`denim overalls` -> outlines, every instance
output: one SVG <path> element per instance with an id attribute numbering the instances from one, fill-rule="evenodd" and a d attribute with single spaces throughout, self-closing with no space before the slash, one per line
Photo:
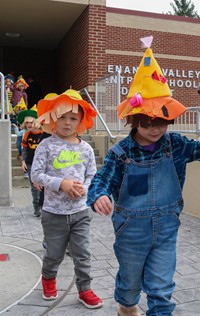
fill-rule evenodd
<path id="1" fill-rule="evenodd" d="M 151 316 L 171 316 L 176 304 L 170 300 L 175 286 L 173 279 L 176 263 L 176 242 L 178 230 L 180 222 L 178 217 L 183 207 L 183 202 L 181 189 L 171 153 L 170 138 L 169 145 L 162 148 L 163 154 L 162 158 L 139 162 L 128 158 L 122 148 L 116 143 L 111 149 L 125 164 L 125 169 L 118 200 L 115 204 L 114 210 L 112 218 L 115 234 L 114 252 L 119 263 L 119 269 L 116 278 L 115 300 L 126 307 L 133 306 L 139 302 L 141 289 L 145 292 L 147 296 L 148 310 L 146 315 Z"/>

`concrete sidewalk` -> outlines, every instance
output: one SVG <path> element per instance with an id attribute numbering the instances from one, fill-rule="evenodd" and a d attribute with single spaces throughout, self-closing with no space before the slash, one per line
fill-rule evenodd
<path id="1" fill-rule="evenodd" d="M 43 234 L 40 219 L 33 217 L 33 210 L 31 204 L 31 196 L 29 188 L 13 188 L 13 195 L 14 207 L 6 208 L 0 208 L 0 255 L 5 255 L 6 261 L 0 261 L 0 294 L 0 314 L 12 316 L 40 316 L 45 315 L 54 316 L 81 316 L 85 315 L 106 316 L 116 316 L 117 306 L 113 298 L 114 285 L 117 268 L 117 262 L 114 255 L 112 247 L 114 238 L 110 217 L 101 217 L 95 214 L 91 225 L 92 274 L 93 278 L 92 287 L 95 292 L 104 300 L 104 307 L 96 310 L 89 310 L 79 303 L 76 287 L 73 285 L 66 297 L 56 306 L 50 307 L 55 303 L 42 300 L 42 291 L 40 281 L 41 262 L 44 251 L 42 244 Z M 183 213 L 181 217 L 182 224 L 179 232 L 177 256 L 177 270 L 175 275 L 176 287 L 173 297 L 177 304 L 174 316 L 200 316 L 200 219 Z M 60 267 L 57 282 L 59 297 L 65 294 L 73 283 L 73 278 L 74 274 L 72 261 L 67 255 Z M 145 295 L 143 293 L 140 303 L 141 312 L 144 316 L 147 308 Z"/>

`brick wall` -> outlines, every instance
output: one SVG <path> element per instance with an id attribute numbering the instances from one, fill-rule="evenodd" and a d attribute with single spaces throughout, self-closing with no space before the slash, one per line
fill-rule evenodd
<path id="1" fill-rule="evenodd" d="M 200 99 L 198 94 L 196 88 L 200 81 L 200 60 L 199 56 L 200 48 L 200 19 L 191 19 L 162 15 L 139 12 L 141 13 L 132 11 L 132 14 L 126 10 L 119 10 L 108 8 L 109 16 L 107 19 L 107 24 L 106 31 L 107 35 L 106 42 L 106 50 L 110 52 L 106 56 L 106 65 L 121 65 L 123 67 L 127 66 L 131 69 L 138 66 L 145 50 L 141 48 L 140 38 L 146 36 L 153 35 L 154 39 L 152 45 L 154 55 L 161 68 L 165 71 L 165 75 L 169 82 L 173 91 L 173 96 L 185 105 L 190 106 L 200 105 Z M 122 81 L 121 86 L 123 86 L 125 92 L 131 85 L 125 81 L 134 74 L 122 74 Z M 130 22 L 128 25 L 127 19 L 132 19 L 137 18 L 140 14 L 140 24 L 132 26 Z M 175 22 L 177 29 L 171 30 L 170 24 Z M 151 24 L 151 30 L 148 30 L 148 17 Z M 158 23 L 157 27 L 160 31 L 153 30 Z M 162 20 L 165 25 L 162 30 Z M 122 97 L 123 100 L 127 95 L 123 94 Z M 182 24 L 183 27 L 181 32 Z"/>
<path id="2" fill-rule="evenodd" d="M 154 37 L 152 48 L 155 56 L 161 68 L 166 70 L 166 78 L 170 81 L 176 80 L 175 87 L 169 87 L 174 90 L 174 97 L 182 102 L 187 106 L 192 106 L 199 105 L 199 95 L 197 94 L 196 87 L 200 80 L 200 19 L 195 19 L 172 16 L 111 8 L 107 8 L 103 5 L 89 5 L 83 12 L 76 21 L 58 46 L 55 51 L 18 48 L 2 48 L 2 54 L 3 74 L 13 70 L 20 74 L 34 73 L 44 88 L 45 93 L 56 91 L 58 93 L 62 92 L 71 86 L 75 89 L 80 89 L 88 86 L 90 93 L 97 79 L 107 74 L 108 65 L 117 65 L 126 66 L 130 68 L 138 66 L 145 50 L 141 48 L 139 39 L 152 34 Z M 122 88 L 126 91 L 131 85 L 126 81 L 133 77 L 133 73 L 127 74 L 122 74 Z M 176 77 L 169 73 L 170 69 L 178 72 Z M 199 74 L 195 78 L 195 70 Z M 124 92 L 122 99 L 127 96 Z M 179 86 L 176 84 L 180 79 Z M 182 73 L 181 78 L 177 77 Z M 191 84 L 191 88 L 186 86 Z"/>
<path id="3" fill-rule="evenodd" d="M 107 26 L 107 30 L 106 49 L 120 50 L 127 51 L 142 51 L 139 39 L 142 37 L 149 36 L 150 34 L 154 36 L 154 39 L 152 44 L 153 52 L 161 54 L 167 54 L 183 56 L 194 56 L 199 57 L 200 45 L 200 35 L 198 36 L 182 34 L 174 34 L 167 32 L 160 31 L 160 32 L 144 30 L 142 29 L 131 29 L 116 27 Z M 199 32 L 200 30 L 200 24 L 199 26 Z"/>
<path id="4" fill-rule="evenodd" d="M 66 35 L 56 51 L 57 61 L 57 71 L 58 85 L 61 91 L 65 90 L 71 86 L 75 89 L 80 89 L 93 84 L 97 78 L 101 77 L 105 74 L 107 70 L 105 66 L 106 58 L 105 54 L 106 42 L 106 8 L 103 6 L 99 6 L 89 5 L 81 15 Z"/>

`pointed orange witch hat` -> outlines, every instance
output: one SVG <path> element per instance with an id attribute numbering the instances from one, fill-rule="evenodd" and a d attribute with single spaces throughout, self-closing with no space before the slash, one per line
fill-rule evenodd
<path id="1" fill-rule="evenodd" d="M 145 53 L 134 77 L 132 81 L 130 89 L 127 98 L 117 106 L 118 117 L 122 119 L 129 115 L 142 114 L 146 115 L 152 118 L 161 118 L 169 121 L 174 119 L 182 114 L 186 111 L 186 107 L 176 100 L 171 97 L 171 93 L 166 79 L 163 74 L 158 64 L 153 55 L 153 53 L 150 47 L 152 43 L 153 35 L 148 37 L 142 38 L 140 39 L 143 45 L 146 49 Z"/>

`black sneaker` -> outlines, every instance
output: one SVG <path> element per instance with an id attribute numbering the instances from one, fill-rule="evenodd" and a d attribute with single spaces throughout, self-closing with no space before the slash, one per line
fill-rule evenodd
<path id="1" fill-rule="evenodd" d="M 41 212 L 39 210 L 35 210 L 33 216 L 36 217 L 40 217 L 41 216 Z"/>
<path id="2" fill-rule="evenodd" d="M 45 237 L 42 242 L 42 245 L 44 249 L 47 249 L 47 244 L 45 240 Z"/>

